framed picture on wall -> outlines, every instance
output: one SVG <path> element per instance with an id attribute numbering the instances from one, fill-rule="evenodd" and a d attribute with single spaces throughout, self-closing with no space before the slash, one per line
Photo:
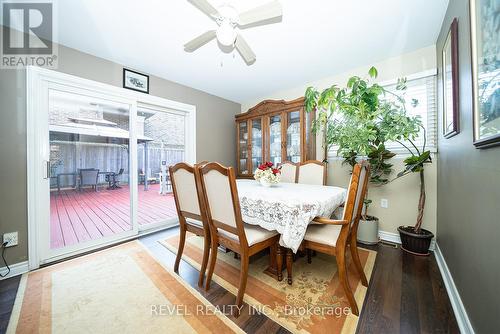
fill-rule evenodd
<path id="1" fill-rule="evenodd" d="M 500 145 L 500 61 L 499 57 L 500 51 L 500 41 L 499 37 L 500 23 L 498 16 L 500 9 L 500 2 L 497 0 L 470 0 L 472 63 L 473 87 L 473 101 L 474 145 L 478 148 L 483 148 Z"/>
<path id="2" fill-rule="evenodd" d="M 124 68 L 123 71 L 123 87 L 129 89 L 149 94 L 149 76 L 147 75 Z"/>
<path id="3" fill-rule="evenodd" d="M 459 133 L 459 107 L 458 64 L 458 22 L 457 17 L 453 20 L 442 50 L 442 67 L 441 71 L 443 76 L 442 80 L 443 88 L 443 135 L 445 138 L 449 138 Z"/>

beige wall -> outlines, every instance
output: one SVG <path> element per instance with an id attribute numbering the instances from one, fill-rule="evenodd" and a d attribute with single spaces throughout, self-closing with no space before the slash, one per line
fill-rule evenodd
<path id="1" fill-rule="evenodd" d="M 10 264 L 27 260 L 27 221 L 26 168 L 26 119 L 25 70 L 10 70 L 0 69 L 0 235 L 7 232 L 19 231 L 19 245 L 6 250 L 6 258 Z M 150 94 L 196 106 L 197 161 L 206 160 L 218 161 L 227 165 L 234 165 L 236 155 L 234 117 L 241 109 L 241 105 L 195 89 L 150 75 Z M 122 87 L 122 70 L 124 66 L 59 45 L 59 66 L 58 71 L 117 86 Z"/>
<path id="2" fill-rule="evenodd" d="M 369 68 L 373 65 L 377 68 L 379 73 L 378 82 L 390 81 L 400 77 L 407 76 L 436 68 L 436 50 L 434 45 L 416 51 L 373 64 L 354 69 L 341 74 L 331 76 L 295 87 L 268 94 L 242 103 L 242 113 L 264 99 L 292 99 L 302 96 L 308 86 L 313 86 L 319 89 L 327 88 L 333 84 L 344 86 L 351 75 L 366 75 Z M 417 215 L 417 208 L 419 196 L 419 175 L 408 175 L 382 187 L 371 187 L 369 191 L 369 198 L 373 200 L 368 212 L 380 218 L 380 230 L 392 233 L 397 233 L 397 227 L 401 225 L 411 225 L 415 223 Z M 426 167 L 426 187 L 427 199 L 423 227 L 436 233 L 437 159 L 437 155 L 433 155 L 434 163 Z M 349 167 L 341 167 L 342 160 L 332 156 L 329 160 L 328 175 L 328 184 L 346 187 L 349 181 Z M 395 173 L 402 170 L 404 156 L 397 156 L 390 161 L 394 164 Z M 379 201 L 384 198 L 389 200 L 389 208 L 381 208 Z M 318 150 L 318 160 L 322 160 L 321 150 Z"/>

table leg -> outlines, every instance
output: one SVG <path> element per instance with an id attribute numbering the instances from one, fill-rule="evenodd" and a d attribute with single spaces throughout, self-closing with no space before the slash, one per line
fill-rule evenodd
<path id="1" fill-rule="evenodd" d="M 278 281 L 282 281 L 283 277 L 282 278 L 283 258 L 282 247 L 278 245 L 277 248 L 277 277 Z"/>
<path id="2" fill-rule="evenodd" d="M 278 245 L 276 244 L 271 246 L 270 245 L 269 263 L 269 267 L 263 272 L 265 273 L 272 277 L 276 279 L 278 279 L 277 258 L 277 249 Z"/>
<path id="3" fill-rule="evenodd" d="M 291 249 L 287 249 L 286 252 L 286 258 L 287 276 L 287 281 L 290 286 L 292 283 L 292 273 L 293 257 L 293 253 Z"/>

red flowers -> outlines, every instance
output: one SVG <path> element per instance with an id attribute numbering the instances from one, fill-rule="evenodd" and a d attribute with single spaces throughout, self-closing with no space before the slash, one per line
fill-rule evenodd
<path id="1" fill-rule="evenodd" d="M 271 162 L 264 162 L 264 163 L 258 166 L 258 170 L 259 169 L 263 171 L 270 169 L 274 175 L 281 173 L 281 166 L 275 168 L 273 163 Z"/>

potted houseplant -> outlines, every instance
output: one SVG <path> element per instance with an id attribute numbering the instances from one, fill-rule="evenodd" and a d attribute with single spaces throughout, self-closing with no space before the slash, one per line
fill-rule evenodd
<path id="1" fill-rule="evenodd" d="M 258 166 L 254 173 L 254 179 L 260 182 L 261 186 L 269 187 L 274 185 L 280 182 L 281 171 L 281 167 L 276 166 L 271 162 L 266 162 Z"/>
<path id="2" fill-rule="evenodd" d="M 421 195 L 419 205 L 419 212 L 416 225 L 412 227 L 404 226 L 400 227 L 400 234 L 406 232 L 421 236 L 418 240 L 424 240 L 423 235 L 431 237 L 426 230 L 421 229 L 425 199 L 425 187 L 423 174 L 424 164 L 431 162 L 430 157 L 430 152 L 425 150 L 425 144 L 421 151 L 415 146 L 415 140 L 423 128 L 425 138 L 425 130 L 418 117 L 412 117 L 408 115 L 404 98 L 404 93 L 406 89 L 406 79 L 399 79 L 396 88 L 399 94 L 394 93 L 375 83 L 357 76 L 353 76 L 348 80 L 346 89 L 334 85 L 320 92 L 310 86 L 305 92 L 305 107 L 307 112 L 317 109 L 318 115 L 313 127 L 314 132 L 323 131 L 323 148 L 326 153 L 333 144 L 338 146 L 337 154 L 343 157 L 344 163 L 353 166 L 361 158 L 368 160 L 371 165 L 372 172 L 370 182 L 371 186 L 381 186 L 412 172 L 421 173 Z M 366 199 L 362 217 L 358 232 L 361 242 L 373 243 L 378 240 L 378 218 L 367 215 L 367 209 L 372 200 Z M 390 181 L 389 177 L 393 170 L 393 165 L 387 161 L 396 155 L 385 148 L 385 142 L 394 141 L 399 143 L 409 151 L 410 157 L 404 160 L 406 169 L 399 173 L 395 179 Z M 415 249 L 407 242 L 406 234 L 402 237 L 403 249 L 420 254 L 421 250 Z M 373 66 L 369 71 L 369 77 L 373 79 L 377 77 L 377 71 Z M 416 106 L 418 101 L 413 100 L 412 105 Z"/>
<path id="3" fill-rule="evenodd" d="M 368 80 L 355 76 L 349 79 L 346 88 L 341 88 L 335 85 L 320 92 L 312 87 L 308 88 L 305 94 L 305 106 L 307 112 L 317 110 L 318 116 L 313 125 L 313 132 L 321 131 L 323 139 L 324 159 L 328 159 L 326 154 L 333 145 L 338 145 L 337 154 L 344 159 L 343 164 L 347 164 L 352 167 L 361 159 L 367 160 L 371 166 L 371 174 L 370 185 L 379 186 L 386 184 L 389 180 L 393 165 L 387 161 L 396 155 L 385 148 L 386 139 L 381 128 L 382 116 L 385 111 L 393 107 L 385 98 L 385 92 L 384 88 L 375 83 L 370 83 Z M 358 241 L 368 244 L 374 244 L 378 242 L 378 232 L 379 218 L 367 214 L 368 206 L 372 201 L 366 197 L 363 212 L 358 229 Z M 373 66 L 369 71 L 370 78 L 376 78 L 377 71 Z"/>

